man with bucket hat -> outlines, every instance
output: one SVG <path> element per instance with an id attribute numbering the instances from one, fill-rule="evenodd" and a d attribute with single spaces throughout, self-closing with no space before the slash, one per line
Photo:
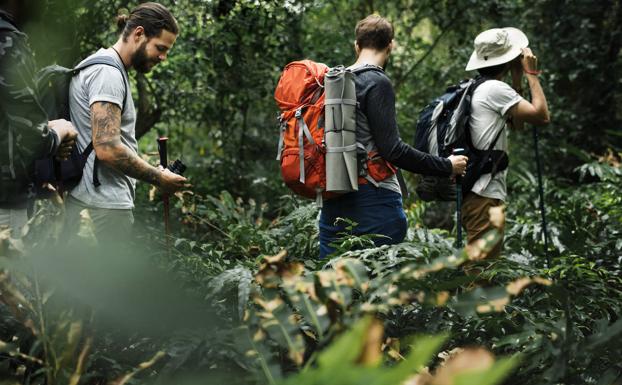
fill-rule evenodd
<path id="1" fill-rule="evenodd" d="M 529 42 L 527 36 L 517 28 L 492 28 L 479 34 L 474 41 L 474 50 L 466 67 L 466 71 L 477 70 L 481 76 L 487 79 L 473 91 L 471 102 L 470 129 L 471 140 L 475 148 L 482 150 L 487 149 L 493 144 L 493 150 L 507 152 L 508 147 L 506 123 L 512 128 L 521 129 L 524 122 L 536 125 L 545 125 L 549 123 L 549 113 L 546 99 L 538 78 L 539 73 L 537 58 L 528 47 Z M 469 194 L 464 197 L 461 221 L 467 232 L 467 239 L 469 243 L 481 237 L 492 228 L 489 218 L 490 208 L 502 205 L 506 200 L 506 170 L 484 174 L 476 181 Z M 528 81 L 531 97 L 531 102 L 520 96 L 523 76 Z M 496 258 L 501 250 L 501 241 L 487 256 Z M 512 86 L 502 81 L 511 72 Z"/>

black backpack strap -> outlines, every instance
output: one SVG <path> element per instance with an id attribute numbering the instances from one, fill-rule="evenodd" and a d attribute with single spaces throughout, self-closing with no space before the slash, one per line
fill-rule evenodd
<path id="1" fill-rule="evenodd" d="M 358 75 L 358 74 L 372 70 L 375 71 L 380 72 L 384 74 L 384 70 L 380 67 L 374 65 L 366 64 L 364 65 L 358 66 L 353 68 L 349 67 L 348 68 L 351 72 Z"/>
<path id="2" fill-rule="evenodd" d="M 97 157 L 95 156 L 94 160 L 93 171 L 93 183 L 95 187 L 99 187 L 101 184 L 98 177 L 99 162 Z M 83 152 L 82 154 L 84 159 L 85 164 L 86 160 L 89 156 L 92 151 L 93 153 L 94 147 L 93 142 L 90 142 Z"/>
<path id="3" fill-rule="evenodd" d="M 98 177 L 99 163 L 98 158 L 95 156 L 93 168 L 93 184 L 95 187 L 99 187 L 101 184 Z"/>
<path id="4" fill-rule="evenodd" d="M 76 76 L 79 72 L 88 67 L 95 65 L 107 65 L 118 69 L 121 73 L 124 84 L 125 92 L 122 105 L 121 114 L 124 112 L 129 90 L 128 84 L 125 75 L 125 69 L 120 66 L 112 57 L 101 55 L 96 56 L 86 60 L 78 66 L 73 69 L 72 76 Z M 95 155 L 93 167 L 93 185 L 98 188 L 101 184 L 98 177 L 99 163 L 97 156 Z M 83 153 L 85 161 L 93 150 L 93 142 L 91 141 Z"/>

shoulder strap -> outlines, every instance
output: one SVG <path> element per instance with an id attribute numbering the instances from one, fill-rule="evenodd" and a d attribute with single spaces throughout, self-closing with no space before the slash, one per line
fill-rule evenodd
<path id="1" fill-rule="evenodd" d="M 96 65 L 107 65 L 118 69 L 121 73 L 125 89 L 125 93 L 123 101 L 122 112 L 124 111 L 128 92 L 129 88 L 126 80 L 125 73 L 125 69 L 120 66 L 112 57 L 101 55 L 96 56 L 86 60 L 80 65 L 74 68 L 72 72 L 72 76 L 76 76 L 79 72 L 91 66 Z"/>
<path id="2" fill-rule="evenodd" d="M 490 80 L 492 79 L 481 75 L 479 75 L 472 79 L 472 84 L 470 85 L 469 92 L 472 95 L 477 88 L 486 81 Z"/>
<path id="3" fill-rule="evenodd" d="M 355 74 L 359 74 L 371 70 L 383 73 L 385 72 L 379 67 L 372 65 L 368 65 L 367 64 L 353 68 L 352 67 L 348 67 L 348 68 L 351 72 Z"/>

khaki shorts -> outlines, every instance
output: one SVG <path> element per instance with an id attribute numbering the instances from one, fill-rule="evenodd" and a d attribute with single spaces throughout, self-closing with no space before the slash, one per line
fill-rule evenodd
<path id="1" fill-rule="evenodd" d="M 461 222 L 467 232 L 467 242 L 469 243 L 480 238 L 491 229 L 496 228 L 490 223 L 489 214 L 489 208 L 500 206 L 504 204 L 503 200 L 483 197 L 474 193 L 470 193 L 463 199 Z M 502 226 L 501 230 L 501 241 L 492 249 L 487 258 L 493 258 L 498 257 L 502 249 L 504 229 Z"/>

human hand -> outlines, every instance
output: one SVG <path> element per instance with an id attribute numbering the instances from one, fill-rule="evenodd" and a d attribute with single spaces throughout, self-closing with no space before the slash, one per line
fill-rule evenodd
<path id="1" fill-rule="evenodd" d="M 60 160 L 65 160 L 69 158 L 73 149 L 76 144 L 77 132 L 74 131 L 75 135 L 72 133 L 68 134 L 62 142 L 61 142 L 57 151 L 56 157 Z"/>
<path id="2" fill-rule="evenodd" d="M 452 155 L 447 158 L 451 161 L 452 165 L 452 176 L 464 176 L 466 172 L 466 168 L 468 159 L 466 156 L 460 155 Z"/>
<path id="3" fill-rule="evenodd" d="M 78 134 L 71 122 L 64 119 L 53 120 L 48 122 L 48 127 L 56 132 L 61 142 L 67 139 L 76 139 Z"/>
<path id="4" fill-rule="evenodd" d="M 66 160 L 70 155 L 72 150 L 75 145 L 78 134 L 71 122 L 64 119 L 60 119 L 54 120 L 48 122 L 48 127 L 56 132 L 61 142 L 57 150 L 56 157 L 60 160 Z"/>
<path id="5" fill-rule="evenodd" d="M 161 190 L 165 193 L 173 193 L 180 190 L 184 188 L 190 188 L 187 178 L 172 172 L 168 169 L 166 169 L 161 166 L 158 166 L 161 172 L 160 177 L 160 186 Z"/>
<path id="6" fill-rule="evenodd" d="M 533 53 L 530 48 L 522 48 L 522 55 L 521 60 L 522 68 L 525 73 L 531 74 L 535 74 L 537 71 L 537 57 Z"/>

